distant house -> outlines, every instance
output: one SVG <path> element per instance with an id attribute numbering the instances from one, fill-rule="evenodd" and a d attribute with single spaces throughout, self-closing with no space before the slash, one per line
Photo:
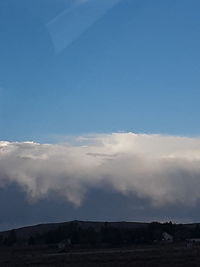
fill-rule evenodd
<path id="1" fill-rule="evenodd" d="M 162 237 L 163 237 L 162 240 L 163 242 L 168 243 L 172 243 L 174 239 L 173 236 L 166 232 L 163 232 Z"/>
<path id="2" fill-rule="evenodd" d="M 190 239 L 186 239 L 186 244 L 187 248 L 198 247 L 200 246 L 200 238 L 188 238 Z"/>
<path id="3" fill-rule="evenodd" d="M 65 239 L 57 244 L 59 250 L 65 252 L 63 251 L 68 251 L 70 249 L 71 245 L 71 240 L 72 239 L 68 238 L 66 239 Z"/>

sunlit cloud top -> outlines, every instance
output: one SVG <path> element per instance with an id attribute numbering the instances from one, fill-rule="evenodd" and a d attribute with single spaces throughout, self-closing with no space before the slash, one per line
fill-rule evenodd
<path id="1" fill-rule="evenodd" d="M 48 195 L 55 192 L 64 198 L 75 205 L 81 205 L 88 191 L 94 188 L 109 188 L 119 193 L 127 195 L 132 194 L 144 199 L 149 199 L 153 206 L 181 203 L 185 205 L 193 205 L 200 198 L 200 138 L 194 138 L 171 136 L 125 133 L 114 133 L 89 136 L 83 136 L 76 139 L 76 145 L 64 144 L 42 144 L 31 142 L 0 142 L 0 185 L 3 187 L 13 182 L 18 184 L 27 193 L 29 200 L 37 200 L 48 197 Z"/>

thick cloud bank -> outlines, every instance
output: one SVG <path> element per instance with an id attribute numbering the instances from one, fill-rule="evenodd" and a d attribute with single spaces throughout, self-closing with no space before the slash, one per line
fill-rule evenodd
<path id="1" fill-rule="evenodd" d="M 36 200 L 48 197 L 51 194 L 57 194 L 66 198 L 66 200 L 76 205 L 80 205 L 89 190 L 99 188 L 118 192 L 124 194 L 134 194 L 141 198 L 149 199 L 153 205 L 160 205 L 181 203 L 185 205 L 189 205 L 194 204 L 200 197 L 200 138 L 195 138 L 127 133 L 115 133 L 111 134 L 77 137 L 71 144 L 41 144 L 30 142 L 0 142 L 0 186 L 4 187 L 13 182 L 18 184 L 23 190 L 27 192 L 29 199 Z"/>

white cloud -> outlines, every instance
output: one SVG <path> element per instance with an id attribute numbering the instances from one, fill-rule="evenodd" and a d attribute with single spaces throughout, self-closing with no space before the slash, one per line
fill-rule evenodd
<path id="1" fill-rule="evenodd" d="M 67 201 L 77 205 L 81 204 L 88 190 L 92 190 L 92 188 L 109 188 L 123 194 L 134 194 L 142 198 L 148 198 L 153 205 L 160 205 L 181 203 L 185 205 L 190 205 L 195 203 L 200 197 L 200 138 L 194 138 L 170 136 L 127 133 L 115 133 L 111 134 L 106 134 L 80 137 L 76 139 L 76 144 L 71 145 L 41 144 L 30 142 L 0 142 L 0 185 L 3 187 L 10 183 L 15 182 L 25 190 L 30 198 L 36 200 L 47 197 L 55 192 L 60 195 L 65 197 Z"/>

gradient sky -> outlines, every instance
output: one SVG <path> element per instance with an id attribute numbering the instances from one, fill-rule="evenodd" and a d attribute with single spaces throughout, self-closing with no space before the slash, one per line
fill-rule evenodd
<path id="1" fill-rule="evenodd" d="M 120 131 L 125 131 L 187 135 L 199 135 L 200 130 L 199 115 L 200 54 L 199 50 L 200 44 L 200 2 L 196 0 L 169 0 L 165 1 L 155 0 L 102 0 L 77 1 L 69 0 L 0 0 L 0 97 L 1 101 L 0 110 L 0 139 L 14 141 L 31 140 L 45 142 L 53 142 L 55 137 L 74 134 L 93 133 L 106 133 Z"/>
<path id="2" fill-rule="evenodd" d="M 199 221 L 199 182 L 200 140 L 193 137 L 200 137 L 200 89 L 200 0 L 194 0 L 0 0 L 0 142 L 0 150 L 3 151 L 0 160 L 1 169 L 0 174 L 0 229 L 41 222 L 75 219 L 114 220 L 150 220 Z M 162 180 L 167 184 L 159 198 L 168 196 L 171 192 L 176 196 L 176 188 L 180 198 L 186 199 L 195 193 L 195 206 L 175 202 L 162 206 L 152 206 L 146 194 L 142 199 L 140 194 L 124 195 L 116 191 L 116 187 L 120 188 L 120 183 L 108 189 L 105 185 L 103 190 L 97 186 L 88 192 L 82 206 L 76 208 L 55 194 L 51 194 L 35 202 L 27 201 L 27 194 L 37 189 L 42 191 L 49 182 L 42 160 L 46 155 L 51 174 L 52 161 L 51 156 L 59 159 L 59 153 L 53 155 L 56 145 L 50 145 L 50 152 L 42 149 L 37 155 L 38 143 L 23 143 L 23 141 L 58 144 L 89 133 L 91 144 L 97 136 L 92 162 L 98 162 L 99 158 L 106 161 L 110 147 L 120 148 L 117 156 L 126 155 L 131 162 L 134 150 L 129 151 L 129 147 L 135 149 L 135 143 L 139 148 L 136 156 L 140 159 L 140 152 L 149 151 L 155 152 L 158 160 L 162 161 L 162 156 L 175 159 L 171 166 L 175 171 L 170 173 L 170 180 Z M 28 170 L 33 176 L 33 180 L 23 180 L 27 172 L 26 158 L 33 160 L 33 167 Z M 147 133 L 138 137 L 131 134 L 119 135 L 119 142 L 115 142 L 115 133 L 119 132 Z M 79 170 L 75 155 L 69 153 L 69 158 L 74 165 L 73 176 Z M 12 182 L 4 189 L 3 178 L 8 177 Z M 40 187 L 39 173 L 44 176 L 44 184 Z M 175 138 L 177 136 L 190 136 L 192 140 Z M 88 161 L 91 146 L 84 156 Z M 98 148 L 104 148 L 103 153 L 99 154 Z M 128 136 L 134 139 L 128 144 Z M 185 164 L 182 154 L 188 159 Z M 134 138 L 142 140 L 140 145 Z M 168 171 L 161 165 L 165 172 L 162 179 Z M 64 146 L 60 151 L 68 151 Z M 160 136 L 151 136 L 151 134 L 160 134 Z M 65 161 L 60 167 L 65 168 Z M 39 164 L 34 164 L 34 158 Z M 73 146 L 72 151 L 78 150 Z M 42 168 L 37 171 L 41 163 Z M 112 158 L 116 156 L 113 151 Z"/>

